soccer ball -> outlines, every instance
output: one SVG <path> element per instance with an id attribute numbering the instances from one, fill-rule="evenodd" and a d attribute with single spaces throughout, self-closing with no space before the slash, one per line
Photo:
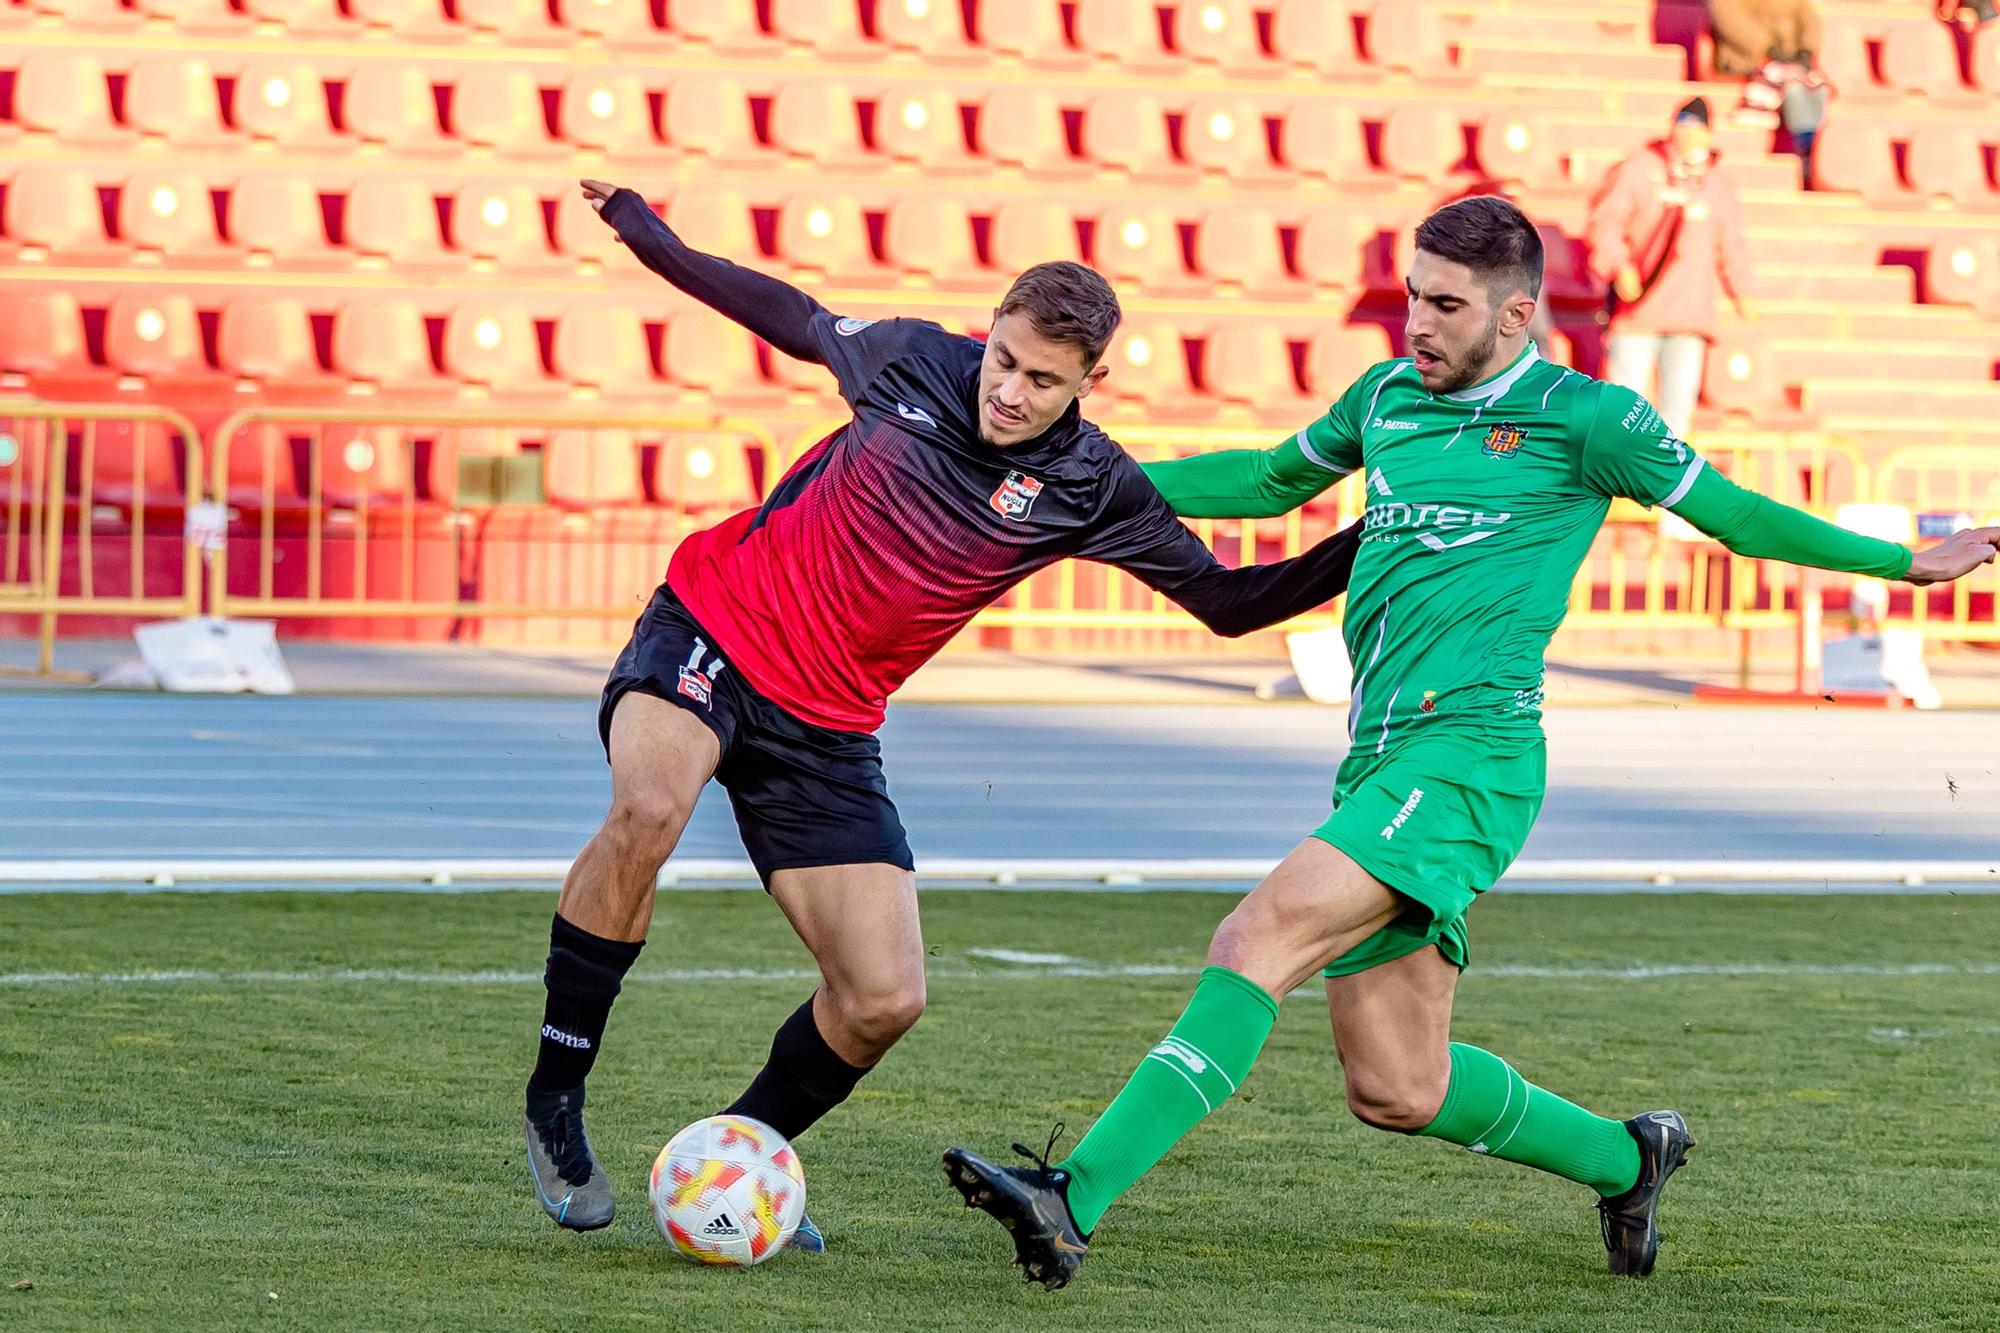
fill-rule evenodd
<path id="1" fill-rule="evenodd" d="M 805 1179 L 797 1156 L 783 1136 L 758 1120 L 732 1115 L 716 1115 L 690 1124 L 671 1139 L 656 1158 L 649 1179 L 649 1198 L 658 1227 L 678 1253 L 691 1261 L 711 1265 L 744 1267 L 759 1264 L 785 1248 L 804 1215 Z"/>

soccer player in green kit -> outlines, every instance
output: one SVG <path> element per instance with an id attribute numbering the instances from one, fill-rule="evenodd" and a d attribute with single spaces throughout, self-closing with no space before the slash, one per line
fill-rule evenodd
<path id="1" fill-rule="evenodd" d="M 1956 578 L 1995 558 L 2000 528 L 1967 530 L 1920 554 L 1836 527 L 1733 485 L 1671 434 L 1643 397 L 1541 360 L 1527 334 L 1543 272 L 1536 228 L 1508 201 L 1476 197 L 1443 208 L 1420 225 L 1408 286 L 1408 357 L 1373 366 L 1321 418 L 1275 449 L 1221 452 L 1152 466 L 1147 473 L 1183 517 L 1262 517 L 1288 512 L 1356 469 L 1366 469 L 1365 533 L 1348 591 L 1345 631 L 1354 670 L 1349 753 L 1337 774 L 1332 813 L 1216 929 L 1202 976 L 1182 1016 L 1064 1161 L 1016 1147 L 1035 1167 L 999 1167 L 957 1147 L 943 1155 L 949 1182 L 1011 1231 L 1026 1278 L 1056 1289 L 1075 1276 L 1104 1210 L 1242 1084 L 1276 1020 L 1281 997 L 1323 971 L 1348 1106 L 1365 1124 L 1440 1139 L 1579 1182 L 1595 1191 L 1610 1273 L 1644 1277 L 1654 1266 L 1660 1191 L 1693 1143 L 1682 1115 L 1670 1109 L 1607 1119 L 1530 1083 L 1496 1054 L 1448 1039 L 1454 986 L 1469 957 L 1465 911 L 1517 857 L 1544 799 L 1545 753 L 1540 718 L 1545 649 L 1563 618 L 1574 578 L 1615 496 L 1669 509 L 1737 553 L 1924 584 Z"/>

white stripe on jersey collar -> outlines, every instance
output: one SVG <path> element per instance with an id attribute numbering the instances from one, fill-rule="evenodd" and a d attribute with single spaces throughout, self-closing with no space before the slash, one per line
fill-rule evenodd
<path id="1" fill-rule="evenodd" d="M 1493 405 L 1541 360 L 1534 340 L 1529 340 L 1522 355 L 1504 372 L 1483 384 L 1436 396 L 1452 402 L 1471 402 Z"/>

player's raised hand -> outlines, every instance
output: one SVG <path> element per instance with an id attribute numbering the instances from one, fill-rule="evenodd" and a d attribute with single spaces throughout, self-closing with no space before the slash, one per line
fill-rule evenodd
<path id="1" fill-rule="evenodd" d="M 1906 580 L 1919 586 L 1955 580 L 1983 565 L 1991 564 L 2000 553 L 2000 527 L 1983 527 L 1960 531 L 1931 548 L 1916 554 Z"/>
<path id="2" fill-rule="evenodd" d="M 601 213 L 605 204 L 619 187 L 603 181 L 592 179 L 583 179 L 579 183 L 584 196 L 589 202 L 594 210 Z"/>

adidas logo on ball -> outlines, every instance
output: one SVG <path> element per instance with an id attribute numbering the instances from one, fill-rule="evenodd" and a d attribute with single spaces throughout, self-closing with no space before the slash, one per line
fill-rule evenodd
<path id="1" fill-rule="evenodd" d="M 736 1237 L 742 1234 L 741 1230 L 726 1212 L 719 1212 L 703 1229 L 702 1235 L 709 1237 Z"/>

